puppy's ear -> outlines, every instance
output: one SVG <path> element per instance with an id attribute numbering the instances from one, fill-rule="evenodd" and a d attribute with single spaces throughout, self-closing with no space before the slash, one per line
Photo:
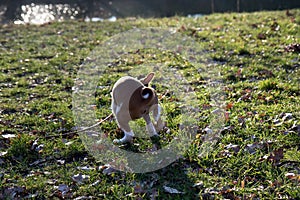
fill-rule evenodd
<path id="1" fill-rule="evenodd" d="M 154 76 L 154 72 L 149 73 L 143 80 L 142 78 L 141 82 L 145 85 L 148 85 L 152 80 Z"/>
<path id="2" fill-rule="evenodd" d="M 141 94 L 142 99 L 146 100 L 152 98 L 153 96 L 153 92 L 151 88 L 145 87 L 143 89 L 142 87 Z"/>

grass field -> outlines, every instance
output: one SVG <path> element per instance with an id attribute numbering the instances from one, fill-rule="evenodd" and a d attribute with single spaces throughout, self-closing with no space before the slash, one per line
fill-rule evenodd
<path id="1" fill-rule="evenodd" d="M 89 23 L 77 21 L 45 24 L 41 26 L 27 25 L 1 25 L 0 32 L 0 185 L 0 199 L 144 199 L 298 199 L 300 192 L 300 18 L 300 10 L 248 13 L 214 14 L 195 19 L 191 18 L 176 17 L 159 19 L 122 19 L 112 22 Z M 180 158 L 165 168 L 146 173 L 127 173 L 118 171 L 93 157 L 85 148 L 78 134 L 69 132 L 76 130 L 72 109 L 72 94 L 78 70 L 85 63 L 91 52 L 105 41 L 116 34 L 135 28 L 146 28 L 149 27 L 171 28 L 195 41 L 195 45 L 203 51 L 203 61 L 201 69 L 174 53 L 149 50 L 144 50 L 119 57 L 99 80 L 95 97 L 96 103 L 94 107 L 98 119 L 104 118 L 110 114 L 110 92 L 115 81 L 129 70 L 135 70 L 141 64 L 156 62 L 174 69 L 183 76 L 193 90 L 197 98 L 197 132 L 191 145 Z M 211 120 L 209 116 L 213 111 L 206 85 L 206 78 L 200 71 L 206 67 L 218 72 L 223 85 L 225 109 L 224 126 L 210 152 L 202 153 L 201 148 Z M 157 81 L 157 90 L 167 114 L 167 123 L 170 131 L 161 133 L 160 143 L 164 147 L 179 134 L 178 129 L 180 114 L 176 106 L 181 101 Z M 108 120 L 101 124 L 102 131 L 112 139 L 123 136 L 114 120 Z M 128 150 L 140 152 L 149 150 L 150 141 L 136 138 L 133 145 L 122 147 Z"/>

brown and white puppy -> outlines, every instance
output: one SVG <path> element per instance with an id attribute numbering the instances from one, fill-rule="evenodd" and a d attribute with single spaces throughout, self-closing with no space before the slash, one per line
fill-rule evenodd
<path id="1" fill-rule="evenodd" d="M 160 115 L 161 115 L 161 108 L 158 104 L 158 98 L 153 88 L 147 86 L 154 77 L 154 73 L 149 73 L 143 80 L 139 80 L 130 76 L 126 76 L 121 78 L 114 84 L 111 95 L 112 95 L 112 103 L 111 107 L 113 113 L 116 118 L 119 128 L 124 131 L 124 137 L 120 139 L 115 139 L 113 142 L 117 144 L 120 144 L 132 141 L 134 134 L 129 125 L 129 121 L 138 119 L 143 118 L 146 122 L 146 126 L 148 133 L 152 136 L 157 135 L 157 132 L 150 118 L 149 112 L 153 111 L 153 115 L 155 123 L 157 129 L 161 129 L 163 125 Z"/>

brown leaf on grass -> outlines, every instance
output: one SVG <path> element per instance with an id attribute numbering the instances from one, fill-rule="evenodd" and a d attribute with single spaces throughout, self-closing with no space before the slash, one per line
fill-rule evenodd
<path id="1" fill-rule="evenodd" d="M 231 188 L 230 186 L 223 186 L 223 188 L 219 191 L 219 195 L 220 194 L 226 199 L 239 200 L 240 198 L 234 194 L 235 192 L 235 188 Z"/>
<path id="2" fill-rule="evenodd" d="M 236 71 L 236 76 L 239 77 L 243 76 L 242 75 L 242 70 L 243 72 L 242 68 L 239 68 L 237 72 Z"/>
<path id="3" fill-rule="evenodd" d="M 257 36 L 257 38 L 261 40 L 265 40 L 267 37 L 265 33 L 259 33 Z"/>
<path id="4" fill-rule="evenodd" d="M 286 16 L 290 17 L 295 15 L 293 14 L 295 13 L 290 12 L 290 10 L 286 10 Z"/>
<path id="5" fill-rule="evenodd" d="M 226 122 L 230 121 L 230 112 L 225 112 L 224 114 L 225 120 Z"/>
<path id="6" fill-rule="evenodd" d="M 134 188 L 134 194 L 141 194 L 146 193 L 146 192 L 141 185 L 136 185 Z"/>
<path id="7" fill-rule="evenodd" d="M 279 148 L 281 149 L 275 150 L 269 155 L 271 156 L 268 156 L 268 160 L 274 163 L 279 163 L 283 158 L 284 157 L 283 152 L 283 148 Z"/>
<path id="8" fill-rule="evenodd" d="M 258 28 L 260 26 L 257 24 L 251 24 L 251 27 L 254 28 Z"/>
<path id="9" fill-rule="evenodd" d="M 295 180 L 299 182 L 300 180 L 300 175 L 299 174 L 291 173 L 286 173 L 285 176 L 286 177 L 290 179 L 291 180 Z"/>
<path id="10" fill-rule="evenodd" d="M 300 53 L 300 44 L 296 43 L 298 44 L 292 44 L 285 46 L 284 50 L 287 52 L 289 52 Z"/>
<path id="11" fill-rule="evenodd" d="M 211 108 L 212 106 L 209 104 L 203 104 L 202 107 L 203 110 L 207 110 Z"/>
<path id="12" fill-rule="evenodd" d="M 272 182 L 273 181 L 268 180 L 267 181 L 270 185 L 270 187 L 278 187 L 282 186 L 283 182 L 282 184 L 280 181 L 276 180 Z"/>
<path id="13" fill-rule="evenodd" d="M 233 104 L 234 103 L 230 102 L 226 105 L 226 110 L 230 110 L 233 106 Z"/>
<path id="14" fill-rule="evenodd" d="M 259 71 L 258 74 L 261 76 L 268 77 L 266 78 L 273 77 L 274 77 L 274 75 L 272 71 L 264 69 L 264 70 Z"/>
<path id="15" fill-rule="evenodd" d="M 280 26 L 275 20 L 271 26 L 271 30 L 274 31 L 279 31 L 280 30 Z"/>
<path id="16" fill-rule="evenodd" d="M 103 171 L 101 172 L 106 175 L 109 175 L 117 171 L 117 170 L 112 167 L 110 166 L 112 165 L 107 164 L 106 165 L 100 166 L 99 169 Z"/>
<path id="17" fill-rule="evenodd" d="M 252 90 L 250 89 L 247 89 L 243 90 L 241 94 L 243 95 L 237 100 L 237 102 L 244 101 L 250 101 L 252 98 Z"/>

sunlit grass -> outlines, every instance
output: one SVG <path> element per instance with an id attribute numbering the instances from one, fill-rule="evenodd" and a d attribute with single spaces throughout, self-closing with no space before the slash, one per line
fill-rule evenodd
<path id="1" fill-rule="evenodd" d="M 297 199 L 299 192 L 299 143 L 300 97 L 299 88 L 299 52 L 286 49 L 288 45 L 299 44 L 300 10 L 291 10 L 292 16 L 287 16 L 284 11 L 274 12 L 215 14 L 196 19 L 177 17 L 161 19 L 123 19 L 113 23 L 109 22 L 94 23 L 76 22 L 52 23 L 42 26 L 24 25 L 1 25 L 0 34 L 0 155 L 0 199 L 23 198 L 33 195 L 38 199 L 89 197 L 104 199 L 154 199 L 191 199 L 236 198 Z M 110 93 L 113 84 L 117 79 L 142 63 L 161 63 L 180 72 L 195 91 L 198 108 L 197 119 L 198 131 L 192 144 L 182 157 L 167 167 L 156 171 L 142 174 L 136 174 L 113 171 L 105 171 L 105 164 L 98 161 L 86 150 L 79 137 L 75 134 L 61 135 L 76 130 L 72 113 L 72 89 L 78 70 L 93 49 L 112 36 L 136 27 L 171 27 L 188 37 L 192 37 L 203 55 L 203 69 L 207 67 L 220 72 L 220 78 L 224 85 L 226 118 L 225 126 L 211 151 L 203 152 L 205 129 L 209 125 L 212 108 L 210 104 L 210 95 L 206 88 L 207 75 L 183 58 L 166 51 L 147 50 L 129 54 L 119 58 L 113 67 L 100 77 L 95 96 L 96 103 L 95 110 L 98 118 L 104 118 L 110 114 Z M 165 111 L 169 132 L 162 131 L 161 145 L 166 146 L 178 133 L 182 106 L 171 91 L 165 92 L 169 88 L 158 81 L 155 85 Z M 112 139 L 123 136 L 112 119 L 103 123 L 100 128 Z M 122 148 L 140 152 L 149 150 L 152 144 L 150 139 L 136 138 L 132 146 Z M 81 173 L 90 177 L 81 183 L 74 181 L 74 176 Z M 165 186 L 177 189 L 182 194 L 169 194 Z"/>

